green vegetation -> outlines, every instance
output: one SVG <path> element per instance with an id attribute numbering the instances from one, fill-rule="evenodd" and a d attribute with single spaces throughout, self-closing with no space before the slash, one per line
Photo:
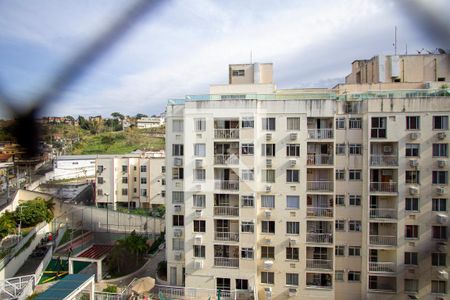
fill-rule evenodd
<path id="1" fill-rule="evenodd" d="M 0 218 L 0 240 L 4 238 L 6 236 L 14 231 L 16 227 L 16 223 L 14 213 L 8 212 L 8 211 L 1 215 Z"/>
<path id="2" fill-rule="evenodd" d="M 149 251 L 148 252 L 153 255 L 154 254 L 158 251 L 160 245 L 164 243 L 165 241 L 165 235 L 163 232 L 153 243 L 149 249 Z"/>
<path id="3" fill-rule="evenodd" d="M 110 293 L 117 293 L 118 289 L 116 285 L 108 285 L 107 287 L 103 289 L 103 292 Z"/>
<path id="4" fill-rule="evenodd" d="M 143 216 L 151 216 L 161 218 L 165 215 L 165 207 L 164 205 L 160 205 L 153 209 L 139 208 L 133 208 L 129 209 L 125 207 L 117 207 L 117 211 L 124 213 L 126 213 Z"/>

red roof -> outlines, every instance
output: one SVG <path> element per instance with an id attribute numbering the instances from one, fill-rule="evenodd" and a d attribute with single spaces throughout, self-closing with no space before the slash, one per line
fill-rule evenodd
<path id="1" fill-rule="evenodd" d="M 112 245 L 95 245 L 95 244 L 90 247 L 77 255 L 76 257 L 80 258 L 99 259 L 109 252 L 113 247 Z"/>

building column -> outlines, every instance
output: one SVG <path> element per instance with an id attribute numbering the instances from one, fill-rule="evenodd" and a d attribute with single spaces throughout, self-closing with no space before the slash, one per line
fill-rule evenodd
<path id="1" fill-rule="evenodd" d="M 73 262 L 72 258 L 69 258 L 69 274 L 73 274 L 74 270 L 73 272 Z"/>
<path id="2" fill-rule="evenodd" d="M 96 262 L 97 268 L 97 280 L 95 281 L 100 282 L 102 279 L 102 262 L 101 260 L 97 260 Z"/>

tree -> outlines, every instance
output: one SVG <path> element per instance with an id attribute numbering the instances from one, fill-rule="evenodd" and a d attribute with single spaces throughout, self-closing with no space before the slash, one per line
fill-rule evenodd
<path id="1" fill-rule="evenodd" d="M 137 114 L 136 114 L 135 118 L 138 119 L 145 118 L 143 117 L 148 117 L 148 115 L 139 113 Z"/>
<path id="2" fill-rule="evenodd" d="M 49 222 L 53 217 L 53 212 L 52 210 L 54 206 L 52 200 L 45 201 L 47 200 L 38 197 L 33 200 L 28 201 L 23 203 L 19 205 L 15 212 L 16 219 L 18 223 L 21 222 L 23 226 L 27 227 L 36 225 L 41 222 L 45 221 Z"/>
<path id="3" fill-rule="evenodd" d="M 14 214 L 10 212 L 6 211 L 3 215 L 0 216 L 0 240 L 4 238 L 6 236 L 14 231 L 16 227 L 16 223 L 14 218 Z"/>
<path id="4" fill-rule="evenodd" d="M 124 119 L 124 115 L 121 114 L 117 112 L 113 112 L 111 115 L 113 118 L 122 120 Z"/>

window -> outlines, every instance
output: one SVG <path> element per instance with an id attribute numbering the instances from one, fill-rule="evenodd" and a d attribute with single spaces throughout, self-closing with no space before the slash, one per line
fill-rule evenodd
<path id="1" fill-rule="evenodd" d="M 449 129 L 448 122 L 448 116 L 434 116 L 433 119 L 433 129 L 440 130 L 447 130 Z"/>
<path id="2" fill-rule="evenodd" d="M 435 184 L 440 184 L 447 185 L 448 183 L 448 172 L 446 171 L 432 171 L 432 183 Z"/>
<path id="3" fill-rule="evenodd" d="M 122 165 L 122 172 L 126 172 L 124 173 L 128 172 L 128 166 L 126 165 Z"/>
<path id="4" fill-rule="evenodd" d="M 357 271 L 349 271 L 348 274 L 348 281 L 355 281 L 359 282 L 361 279 L 361 272 Z"/>
<path id="5" fill-rule="evenodd" d="M 286 147 L 286 156 L 291 157 L 299 157 L 300 155 L 300 144 L 287 144 Z"/>
<path id="6" fill-rule="evenodd" d="M 417 293 L 418 291 L 418 280 L 416 279 L 404 279 L 404 291 L 407 292 Z"/>
<path id="7" fill-rule="evenodd" d="M 99 196 L 103 196 L 103 190 L 101 189 L 97 189 L 97 195 Z"/>
<path id="8" fill-rule="evenodd" d="M 287 221 L 286 224 L 286 233 L 289 234 L 293 234 L 297 235 L 299 234 L 300 224 L 301 223 L 297 222 Z"/>
<path id="9" fill-rule="evenodd" d="M 288 117 L 287 120 L 287 130 L 292 131 L 292 130 L 296 130 L 296 131 L 300 130 L 300 118 L 298 117 Z"/>
<path id="10" fill-rule="evenodd" d="M 273 195 L 261 195 L 261 207 L 266 208 L 274 208 L 275 206 L 275 196 Z"/>
<path id="11" fill-rule="evenodd" d="M 447 211 L 446 202 L 447 204 L 447 199 L 434 198 L 433 200 L 432 198 L 432 210 L 435 211 Z"/>
<path id="12" fill-rule="evenodd" d="M 335 273 L 335 281 L 344 281 L 344 271 L 342 270 L 336 270 Z"/>
<path id="13" fill-rule="evenodd" d="M 286 197 L 286 205 L 287 209 L 299 209 L 299 196 L 293 196 L 289 195 L 287 196 Z"/>
<path id="14" fill-rule="evenodd" d="M 418 263 L 418 253 L 416 252 L 405 252 L 404 261 L 405 265 L 417 265 Z"/>
<path id="15" fill-rule="evenodd" d="M 98 165 L 97 168 L 97 173 L 102 173 L 104 169 L 103 165 Z"/>
<path id="16" fill-rule="evenodd" d="M 261 249 L 261 258 L 264 259 L 274 259 L 275 255 L 275 247 L 266 246 L 262 246 Z"/>
<path id="17" fill-rule="evenodd" d="M 161 197 L 165 198 L 164 197 L 166 196 L 166 192 L 167 191 L 163 190 L 161 192 Z"/>
<path id="18" fill-rule="evenodd" d="M 97 180 L 98 185 L 99 184 L 103 184 L 104 182 L 103 177 L 98 177 Z"/>
<path id="19" fill-rule="evenodd" d="M 432 266 L 441 266 L 445 267 L 446 265 L 446 253 L 432 253 Z"/>
<path id="20" fill-rule="evenodd" d="M 361 175 L 361 170 L 360 170 L 353 169 L 349 170 L 349 180 L 362 180 Z"/>
<path id="21" fill-rule="evenodd" d="M 299 274 L 297 273 L 286 273 L 286 285 L 297 286 L 299 285 Z"/>
<path id="22" fill-rule="evenodd" d="M 246 76 L 245 75 L 245 70 L 243 69 L 239 69 L 237 70 L 233 70 L 232 72 L 232 76 L 237 77 L 235 76 L 240 77 Z"/>
<path id="23" fill-rule="evenodd" d="M 147 178 L 145 177 L 141 177 L 140 181 L 142 185 L 143 184 L 147 184 Z"/>
<path id="24" fill-rule="evenodd" d="M 295 170 L 290 169 L 286 170 L 286 182 L 291 183 L 298 183 L 299 181 L 299 170 Z"/>
<path id="25" fill-rule="evenodd" d="M 249 195 L 245 195 L 241 197 L 242 202 L 242 206 L 245 207 L 254 207 L 254 196 Z"/>
<path id="26" fill-rule="evenodd" d="M 266 170 L 262 170 L 262 178 L 263 182 L 271 183 L 275 183 L 275 170 L 265 169 Z"/>
<path id="27" fill-rule="evenodd" d="M 406 119 L 406 129 L 409 130 L 420 130 L 420 116 L 407 116 Z"/>
<path id="28" fill-rule="evenodd" d="M 194 257 L 199 258 L 205 258 L 206 254 L 205 256 L 205 246 L 201 245 L 194 245 L 193 247 L 194 253 Z"/>
<path id="29" fill-rule="evenodd" d="M 276 152 L 275 149 L 275 144 L 262 144 L 262 150 L 261 155 L 264 156 L 270 157 L 274 157 Z"/>
<path id="30" fill-rule="evenodd" d="M 299 248 L 295 247 L 287 247 L 286 250 L 286 259 L 289 260 L 299 260 Z"/>
<path id="31" fill-rule="evenodd" d="M 253 155 L 254 153 L 254 145 L 253 143 L 249 143 L 247 144 L 242 144 L 241 149 L 242 154 L 245 155 Z"/>
<path id="32" fill-rule="evenodd" d="M 349 118 L 349 129 L 361 129 L 362 127 L 362 119 L 360 118 Z"/>
<path id="33" fill-rule="evenodd" d="M 344 144 L 336 144 L 336 155 L 345 155 L 346 153 L 346 145 Z"/>
<path id="34" fill-rule="evenodd" d="M 413 144 L 407 143 L 405 146 L 405 156 L 408 157 L 418 157 L 420 152 L 420 144 Z"/>
<path id="35" fill-rule="evenodd" d="M 184 155 L 183 151 L 184 153 L 184 145 L 182 144 L 173 144 L 172 147 L 172 156 L 182 156 Z"/>
<path id="36" fill-rule="evenodd" d="M 243 169 L 242 172 L 242 177 L 241 179 L 245 181 L 253 181 L 254 179 L 254 170 L 252 169 Z"/>
<path id="37" fill-rule="evenodd" d="M 252 117 L 243 117 L 242 120 L 241 124 L 241 128 L 254 128 L 254 118 Z"/>
<path id="38" fill-rule="evenodd" d="M 141 167 L 140 165 L 140 171 L 143 173 L 147 172 L 147 166 L 146 165 L 142 165 Z"/>
<path id="39" fill-rule="evenodd" d="M 344 256 L 345 254 L 345 246 L 343 245 L 339 245 L 335 246 L 335 255 L 338 256 Z"/>
<path id="40" fill-rule="evenodd" d="M 345 231 L 345 220 L 335 220 L 335 230 L 338 231 Z"/>
<path id="41" fill-rule="evenodd" d="M 206 145 L 203 143 L 196 143 L 198 144 L 194 144 L 194 156 L 201 157 L 205 157 L 206 155 Z"/>
<path id="42" fill-rule="evenodd" d="M 121 190 L 123 196 L 129 195 L 128 194 L 128 189 L 127 188 L 123 188 L 122 191 Z"/>
<path id="43" fill-rule="evenodd" d="M 165 174 L 164 173 L 166 172 L 166 167 L 165 166 L 161 166 L 161 173 Z"/>
<path id="44" fill-rule="evenodd" d="M 386 117 L 374 117 L 370 120 L 372 121 L 371 136 L 373 138 L 386 138 Z"/>
<path id="45" fill-rule="evenodd" d="M 416 170 L 412 171 L 405 171 L 405 183 L 410 184 L 420 184 L 420 171 Z"/>
<path id="46" fill-rule="evenodd" d="M 206 200 L 206 196 L 204 195 L 193 195 L 193 206 L 196 208 L 204 208 L 205 206 Z"/>
<path id="47" fill-rule="evenodd" d="M 447 226 L 432 226 L 432 238 L 435 239 L 447 239 Z"/>
<path id="48" fill-rule="evenodd" d="M 335 179 L 338 180 L 345 180 L 345 170 L 343 169 L 336 169 L 335 174 Z"/>
<path id="49" fill-rule="evenodd" d="M 357 246 L 349 246 L 348 251 L 348 255 L 351 256 L 360 256 L 361 254 L 361 247 Z"/>
<path id="50" fill-rule="evenodd" d="M 194 229 L 193 231 L 198 233 L 202 233 L 206 232 L 206 221 L 204 220 L 194 220 L 193 225 Z"/>
<path id="51" fill-rule="evenodd" d="M 202 132 L 206 130 L 206 119 L 204 118 L 198 118 L 194 119 L 194 130 L 197 132 Z"/>
<path id="52" fill-rule="evenodd" d="M 184 202 L 184 192 L 180 191 L 173 191 L 172 194 L 172 203 L 175 204 L 180 204 Z"/>
<path id="53" fill-rule="evenodd" d="M 419 232 L 418 234 L 419 229 L 418 225 L 405 225 L 405 238 L 416 239 L 418 238 Z"/>
<path id="54" fill-rule="evenodd" d="M 166 181 L 165 178 L 162 178 L 161 181 L 161 185 L 164 186 L 166 185 Z"/>
<path id="55" fill-rule="evenodd" d="M 360 144 L 349 144 L 349 154 L 352 155 L 362 155 L 362 145 Z"/>
<path id="56" fill-rule="evenodd" d="M 361 204 L 361 196 L 359 195 L 349 195 L 349 205 L 352 206 L 360 206 Z"/>
<path id="57" fill-rule="evenodd" d="M 431 283 L 432 284 L 431 288 L 431 292 L 433 293 L 446 294 L 447 292 L 447 281 L 439 280 L 432 280 Z"/>
<path id="58" fill-rule="evenodd" d="M 361 231 L 361 221 L 357 220 L 350 220 L 349 223 L 349 231 L 353 231 L 357 232 Z"/>
<path id="59" fill-rule="evenodd" d="M 236 289 L 239 290 L 248 290 L 249 286 L 248 284 L 248 280 L 246 279 L 236 279 Z"/>
<path id="60" fill-rule="evenodd" d="M 252 222 L 246 221 L 242 221 L 241 224 L 241 232 L 250 233 L 254 233 L 254 223 Z"/>
<path id="61" fill-rule="evenodd" d="M 147 197 L 147 189 L 143 189 L 145 188 L 141 189 L 140 190 L 140 195 L 143 197 Z"/>
<path id="62" fill-rule="evenodd" d="M 262 118 L 262 130 L 273 131 L 277 130 L 276 129 L 276 125 L 275 127 L 276 121 L 276 119 L 274 118 Z"/>
<path id="63" fill-rule="evenodd" d="M 173 238 L 172 241 L 173 245 L 172 243 L 172 249 L 175 250 L 184 250 L 184 239 L 180 238 Z"/>
<path id="64" fill-rule="evenodd" d="M 448 144 L 434 144 L 432 145 L 433 151 L 433 156 L 436 157 L 448 157 Z"/>
<path id="65" fill-rule="evenodd" d="M 345 129 L 345 118 L 337 118 L 336 121 L 336 129 Z"/>
<path id="66" fill-rule="evenodd" d="M 122 177 L 122 182 L 123 184 L 127 184 L 128 182 L 128 177 Z"/>
<path id="67" fill-rule="evenodd" d="M 261 272 L 261 283 L 266 284 L 274 284 L 274 272 Z"/>
<path id="68" fill-rule="evenodd" d="M 275 221 L 262 221 L 262 227 L 261 225 L 262 231 L 262 233 L 275 233 Z"/>
<path id="69" fill-rule="evenodd" d="M 184 215 L 173 215 L 172 218 L 173 222 L 173 226 L 184 226 Z"/>
<path id="70" fill-rule="evenodd" d="M 408 211 L 419 211 L 419 198 L 405 198 L 405 210 Z"/>
<path id="71" fill-rule="evenodd" d="M 335 199 L 336 206 L 345 206 L 345 195 L 337 195 L 336 194 Z"/>
<path id="72" fill-rule="evenodd" d="M 193 170 L 194 174 L 194 180 L 197 181 L 205 181 L 206 175 L 206 170 L 204 169 L 195 169 Z"/>
<path id="73" fill-rule="evenodd" d="M 253 259 L 254 257 L 254 252 L 253 248 L 241 248 L 241 258 L 246 259 Z"/>
<path id="74" fill-rule="evenodd" d="M 172 131 L 175 132 L 183 132 L 184 128 L 183 120 L 172 120 L 172 127 L 173 127 Z"/>

